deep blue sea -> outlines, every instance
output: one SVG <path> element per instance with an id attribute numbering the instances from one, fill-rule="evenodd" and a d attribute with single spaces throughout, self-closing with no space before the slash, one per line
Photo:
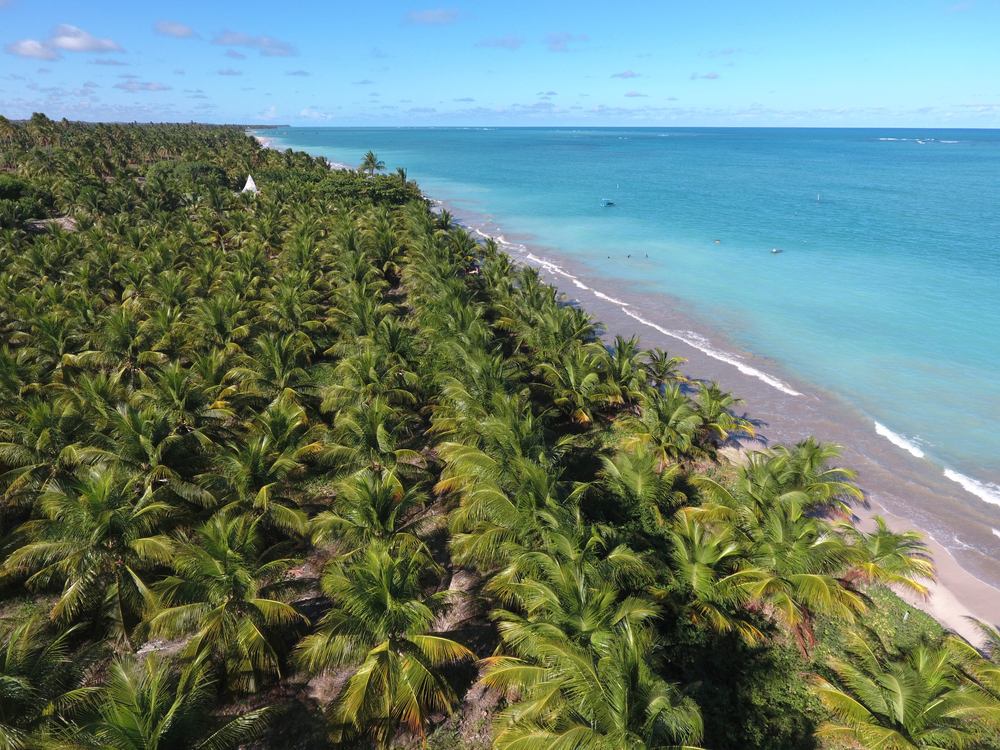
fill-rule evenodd
<path id="1" fill-rule="evenodd" d="M 774 363 L 773 372 L 733 353 L 734 364 L 786 396 L 820 390 L 851 404 L 861 416 L 860 427 L 892 451 L 907 452 L 970 503 L 1000 503 L 1000 131 L 961 130 L 781 129 L 289 129 L 259 132 L 281 148 L 291 147 L 353 166 L 371 148 L 391 171 L 404 166 L 427 194 L 517 240 L 516 250 L 573 272 L 559 287 L 585 302 L 597 290 L 622 301 L 640 329 L 642 300 L 668 294 L 706 329 L 686 332 L 694 345 L 712 340 L 716 359 L 729 357 L 719 342 Z"/>

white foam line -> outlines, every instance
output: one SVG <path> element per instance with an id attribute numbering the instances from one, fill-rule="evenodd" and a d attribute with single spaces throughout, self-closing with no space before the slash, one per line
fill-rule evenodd
<path id="1" fill-rule="evenodd" d="M 898 447 L 907 451 L 916 457 L 920 458 L 924 458 L 924 452 L 916 445 L 904 437 L 894 432 L 885 426 L 875 421 L 875 432 L 885 438 Z"/>
<path id="2" fill-rule="evenodd" d="M 634 319 L 666 335 L 682 341 L 715 359 L 725 362 L 734 366 L 743 373 L 757 378 L 780 391 L 793 396 L 801 396 L 802 394 L 792 389 L 776 378 L 748 365 L 736 356 L 710 346 L 705 339 L 692 333 L 686 334 L 681 332 L 668 330 L 644 318 L 639 314 L 622 306 L 622 311 Z"/>
<path id="3" fill-rule="evenodd" d="M 604 300 L 623 306 L 623 309 L 631 304 L 609 296 L 602 293 L 596 290 L 592 290 L 597 297 Z"/>
<path id="4" fill-rule="evenodd" d="M 743 373 L 757 378 L 786 394 L 794 396 L 803 395 L 776 378 L 748 365 L 736 356 L 713 348 L 706 339 L 692 332 L 682 333 L 665 329 L 646 319 L 629 309 L 630 303 L 615 298 L 591 288 L 594 295 L 601 299 L 621 306 L 622 311 L 634 319 L 667 335 L 682 341 L 715 359 L 731 364 Z M 512 243 L 508 247 L 512 245 L 526 252 L 527 259 L 549 272 L 571 280 L 576 287 L 583 290 L 589 289 L 577 277 L 566 272 L 557 265 L 528 252 L 525 246 Z M 503 235 L 494 235 L 495 239 L 500 243 L 504 243 Z M 474 229 L 482 236 L 488 236 L 478 229 Z"/>
<path id="5" fill-rule="evenodd" d="M 959 484 L 967 491 L 975 495 L 986 502 L 996 505 L 1000 505 L 1000 486 L 993 483 L 984 483 L 950 469 L 945 469 L 943 473 L 946 477 Z M 995 529 L 993 533 L 997 533 Z"/>
<path id="6" fill-rule="evenodd" d="M 579 286 L 581 286 L 578 282 L 575 276 L 566 272 L 557 265 L 549 261 L 544 260 L 528 252 L 527 258 L 536 263 L 546 270 L 550 272 L 571 280 Z"/>

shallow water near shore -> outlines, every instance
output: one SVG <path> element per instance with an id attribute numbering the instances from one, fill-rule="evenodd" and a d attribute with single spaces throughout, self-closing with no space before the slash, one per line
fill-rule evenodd
<path id="1" fill-rule="evenodd" d="M 768 443 L 790 442 L 810 434 L 846 445 L 845 463 L 861 470 L 861 484 L 874 502 L 924 528 L 968 569 L 996 586 L 1000 580 L 1000 401 L 1000 131 L 678 129 L 293 129 L 266 132 L 278 148 L 296 148 L 340 162 L 355 163 L 372 148 L 391 170 L 403 165 L 428 195 L 445 202 L 465 225 L 502 238 L 513 257 L 546 268 L 549 279 L 616 332 L 640 332 L 645 346 L 658 345 L 688 358 L 691 376 L 718 380 L 742 397 Z M 602 198 L 617 205 L 602 209 Z"/>

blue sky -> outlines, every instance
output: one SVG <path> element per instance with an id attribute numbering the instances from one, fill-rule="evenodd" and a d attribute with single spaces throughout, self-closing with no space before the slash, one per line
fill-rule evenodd
<path id="1" fill-rule="evenodd" d="M 412 2 L 273 1 L 137 3 L 133 1 L 0 0 L 0 113 L 15 119 L 36 111 L 70 119 L 352 125 L 518 125 L 837 126 L 1000 127 L 1000 0 L 751 2 L 591 2 L 457 2 L 442 6 Z"/>

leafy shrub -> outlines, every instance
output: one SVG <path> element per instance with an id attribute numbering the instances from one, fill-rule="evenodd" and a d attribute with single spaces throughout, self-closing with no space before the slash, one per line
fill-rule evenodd
<path id="1" fill-rule="evenodd" d="M 42 219 L 46 217 L 46 213 L 40 202 L 32 197 L 22 197 L 17 200 L 5 199 L 0 199 L 0 228 L 5 229 L 21 228 L 28 220 Z"/>
<path id="2" fill-rule="evenodd" d="M 353 202 L 371 202 L 381 205 L 402 206 L 421 198 L 420 192 L 414 183 L 403 184 L 397 176 L 381 175 L 366 177 L 359 173 L 338 170 L 332 171 L 320 187 L 325 198 L 332 200 L 344 199 Z"/>
<path id="3" fill-rule="evenodd" d="M 220 187 L 230 187 L 226 171 L 215 165 L 203 162 L 192 162 L 168 160 L 159 162 L 150 167 L 147 173 L 147 180 L 161 179 L 168 183 L 172 182 L 184 185 L 194 185 L 203 186 L 214 185 Z"/>
<path id="4" fill-rule="evenodd" d="M 0 175 L 0 200 L 16 201 L 31 194 L 32 190 L 29 183 L 19 178 L 8 175 Z"/>

